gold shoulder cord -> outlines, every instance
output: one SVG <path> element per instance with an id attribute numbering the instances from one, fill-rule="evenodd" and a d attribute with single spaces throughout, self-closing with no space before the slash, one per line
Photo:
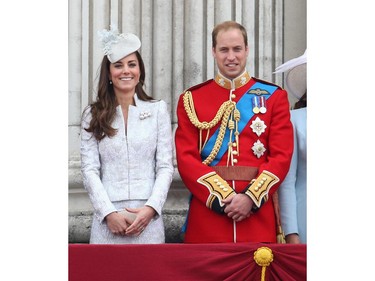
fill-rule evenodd
<path id="1" fill-rule="evenodd" d="M 208 130 L 207 135 L 208 137 L 209 130 L 215 126 L 221 119 L 221 123 L 219 133 L 212 150 L 208 157 L 203 161 L 203 164 L 208 165 L 211 163 L 216 156 L 222 144 L 225 133 L 226 128 L 230 115 L 235 108 L 236 103 L 230 100 L 223 103 L 220 107 L 214 118 L 209 122 L 200 122 L 196 114 L 193 101 L 191 91 L 186 91 L 183 97 L 184 107 L 188 117 L 194 126 L 200 130 L 200 152 L 206 144 L 207 138 L 202 147 L 202 130 Z"/>

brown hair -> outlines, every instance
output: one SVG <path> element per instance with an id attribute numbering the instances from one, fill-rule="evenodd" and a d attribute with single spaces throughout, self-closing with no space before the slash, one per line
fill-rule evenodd
<path id="1" fill-rule="evenodd" d="M 302 108 L 307 106 L 307 90 L 302 97 L 296 102 L 293 108 L 293 109 L 297 109 Z"/>
<path id="2" fill-rule="evenodd" d="M 117 104 L 118 105 L 112 84 L 110 84 L 110 70 L 109 72 L 110 62 L 106 56 L 104 56 L 101 63 L 98 86 L 98 92 L 96 101 L 91 104 L 91 112 L 92 118 L 88 128 L 84 128 L 88 132 L 92 132 L 94 136 L 97 140 L 101 140 L 106 136 L 110 137 L 116 134 L 117 130 L 112 127 L 111 124 L 115 116 Z M 140 100 L 153 100 L 153 98 L 147 95 L 143 88 L 145 79 L 145 68 L 143 60 L 139 52 L 135 51 L 138 60 L 140 69 L 140 78 L 139 82 L 136 86 L 135 92 Z M 85 111 L 90 107 L 89 105 Z"/>
<path id="3" fill-rule="evenodd" d="M 226 31 L 230 29 L 239 29 L 242 33 L 244 39 L 245 45 L 246 46 L 248 46 L 248 41 L 247 32 L 245 28 L 240 24 L 234 21 L 225 21 L 215 26 L 212 32 L 212 47 L 215 48 L 217 43 L 216 38 L 217 40 L 217 36 L 220 31 Z"/>

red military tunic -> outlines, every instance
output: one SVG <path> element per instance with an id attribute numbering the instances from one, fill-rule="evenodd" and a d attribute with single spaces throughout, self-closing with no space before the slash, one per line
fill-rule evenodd
<path id="1" fill-rule="evenodd" d="M 178 169 L 183 182 L 192 194 L 187 220 L 187 226 L 184 243 L 235 242 L 276 242 L 276 225 L 274 208 L 271 197 L 287 174 L 293 150 L 293 132 L 290 120 L 289 105 L 286 91 L 275 85 L 249 76 L 247 72 L 232 81 L 218 74 L 216 78 L 189 89 L 180 96 L 177 108 L 178 126 L 175 136 Z M 223 213 L 222 199 L 240 192 L 245 193 L 254 201 L 255 211 L 249 218 L 236 222 Z M 242 169 L 256 171 L 252 178 L 246 178 L 234 176 L 235 180 L 216 170 L 228 166 L 240 171 Z"/>

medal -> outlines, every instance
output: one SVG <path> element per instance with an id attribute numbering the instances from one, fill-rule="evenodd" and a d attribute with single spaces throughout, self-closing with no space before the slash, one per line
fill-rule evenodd
<path id="1" fill-rule="evenodd" d="M 260 99 L 260 107 L 259 109 L 260 113 L 264 114 L 264 112 L 265 114 L 267 110 L 265 105 L 266 101 L 264 96 L 261 96 Z"/>
<path id="2" fill-rule="evenodd" d="M 257 97 L 255 95 L 252 100 L 253 106 L 253 112 L 256 114 L 258 114 L 260 111 Z"/>

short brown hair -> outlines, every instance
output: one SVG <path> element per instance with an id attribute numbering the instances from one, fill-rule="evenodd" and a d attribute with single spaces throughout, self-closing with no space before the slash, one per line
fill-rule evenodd
<path id="1" fill-rule="evenodd" d="M 217 36 L 220 31 L 226 31 L 232 28 L 235 29 L 239 29 L 242 33 L 244 40 L 245 46 L 248 46 L 248 41 L 247 32 L 245 28 L 240 24 L 234 21 L 225 21 L 215 26 L 212 32 L 212 47 L 215 48 L 217 43 L 216 38 L 217 40 Z"/>

